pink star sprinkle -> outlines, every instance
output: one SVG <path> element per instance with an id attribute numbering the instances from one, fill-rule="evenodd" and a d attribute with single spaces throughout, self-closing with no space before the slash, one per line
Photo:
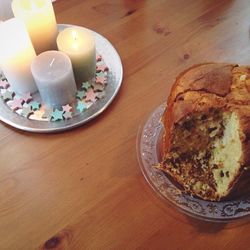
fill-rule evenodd
<path id="1" fill-rule="evenodd" d="M 98 72 L 102 71 L 103 72 L 110 70 L 109 69 L 105 64 L 101 64 L 96 66 L 96 71 Z"/>
<path id="2" fill-rule="evenodd" d="M 102 56 L 101 55 L 97 55 L 96 58 L 97 63 L 98 62 L 102 60 Z"/>
<path id="3" fill-rule="evenodd" d="M 21 109 L 23 106 L 22 107 L 23 101 L 22 99 L 14 99 L 12 103 L 11 104 L 11 109 L 14 111 L 18 110 L 16 109 Z"/>
<path id="4" fill-rule="evenodd" d="M 68 104 L 64 106 L 62 106 L 63 111 L 66 112 L 70 112 L 72 109 L 72 107 Z"/>
<path id="5" fill-rule="evenodd" d="M 0 90 L 2 88 L 3 89 L 7 89 L 9 87 L 9 83 L 6 81 L 0 80 Z"/>
<path id="6" fill-rule="evenodd" d="M 90 88 L 86 94 L 86 98 L 85 101 L 87 102 L 92 101 L 90 102 L 95 102 L 96 98 L 96 95 L 92 88 Z"/>
<path id="7" fill-rule="evenodd" d="M 107 79 L 103 77 L 98 77 L 97 75 L 96 79 L 96 83 L 98 83 L 104 85 L 107 83 Z"/>
<path id="8" fill-rule="evenodd" d="M 29 91 L 28 93 L 24 94 L 21 99 L 26 103 L 29 103 L 32 99 L 32 97 Z"/>

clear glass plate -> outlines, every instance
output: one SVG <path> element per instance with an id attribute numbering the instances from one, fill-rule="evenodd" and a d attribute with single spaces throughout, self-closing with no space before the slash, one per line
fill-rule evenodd
<path id="1" fill-rule="evenodd" d="M 170 205 L 174 205 L 175 208 L 188 215 L 202 220 L 218 222 L 226 222 L 242 218 L 246 218 L 250 213 L 250 194 L 249 192 L 243 196 L 234 198 L 230 200 L 216 202 L 206 201 L 200 199 L 186 194 L 172 182 L 171 178 L 166 174 L 152 166 L 160 162 L 160 147 L 162 136 L 164 132 L 163 126 L 160 120 L 167 104 L 163 104 L 157 108 L 150 116 L 143 127 L 139 129 L 137 140 L 137 152 L 141 170 L 148 183 L 155 192 L 165 201 Z"/>

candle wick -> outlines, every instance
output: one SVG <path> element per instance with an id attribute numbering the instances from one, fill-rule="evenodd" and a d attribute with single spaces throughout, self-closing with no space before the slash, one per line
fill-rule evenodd
<path id="1" fill-rule="evenodd" d="M 55 60 L 55 58 L 53 58 L 50 64 L 50 66 L 51 68 Z"/>
<path id="2" fill-rule="evenodd" d="M 75 42 L 76 41 L 78 37 L 77 34 L 77 32 L 76 31 L 72 31 L 72 35 Z"/>
<path id="3" fill-rule="evenodd" d="M 32 10 L 36 9 L 36 6 L 32 0 L 29 1 L 29 2 Z"/>

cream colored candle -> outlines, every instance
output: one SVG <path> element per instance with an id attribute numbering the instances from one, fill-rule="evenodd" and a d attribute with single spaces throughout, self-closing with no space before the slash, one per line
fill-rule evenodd
<path id="1" fill-rule="evenodd" d="M 57 38 L 57 45 L 59 50 L 64 52 L 70 57 L 73 67 L 76 81 L 79 86 L 83 82 L 87 81 L 95 75 L 96 67 L 96 55 L 95 42 L 93 37 L 91 33 L 87 30 L 83 28 L 79 27 L 70 27 L 60 32 Z"/>
<path id="2" fill-rule="evenodd" d="M 36 56 L 35 52 L 28 34 L 26 29 L 23 23 L 19 19 L 13 18 L 0 24 L 0 32 L 2 35 L 0 41 L 0 65 L 5 76 L 8 80 L 11 85 L 12 89 L 19 94 L 23 94 L 29 92 L 34 93 L 37 89 L 36 85 L 32 76 L 30 67 L 33 60 Z"/>
<path id="3" fill-rule="evenodd" d="M 58 34 L 56 21 L 54 12 L 51 0 L 13 0 L 12 5 L 13 12 L 15 16 L 21 19 L 25 24 L 27 28 L 33 44 L 36 52 L 39 54 L 44 51 L 56 49 L 56 38 Z"/>

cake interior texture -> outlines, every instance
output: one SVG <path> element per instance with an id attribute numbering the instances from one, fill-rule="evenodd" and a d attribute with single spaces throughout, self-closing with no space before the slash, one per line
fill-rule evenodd
<path id="1" fill-rule="evenodd" d="M 214 200 L 218 200 L 222 197 L 226 196 L 233 185 L 233 181 L 238 172 L 241 167 L 240 160 L 242 156 L 242 144 L 240 138 L 239 118 L 235 112 L 221 109 L 210 108 L 208 112 L 195 112 L 190 114 L 174 124 L 174 132 L 171 136 L 171 147 L 168 153 L 164 155 L 163 161 L 161 167 L 166 172 L 175 177 L 177 182 L 181 183 L 185 190 L 204 199 Z"/>

